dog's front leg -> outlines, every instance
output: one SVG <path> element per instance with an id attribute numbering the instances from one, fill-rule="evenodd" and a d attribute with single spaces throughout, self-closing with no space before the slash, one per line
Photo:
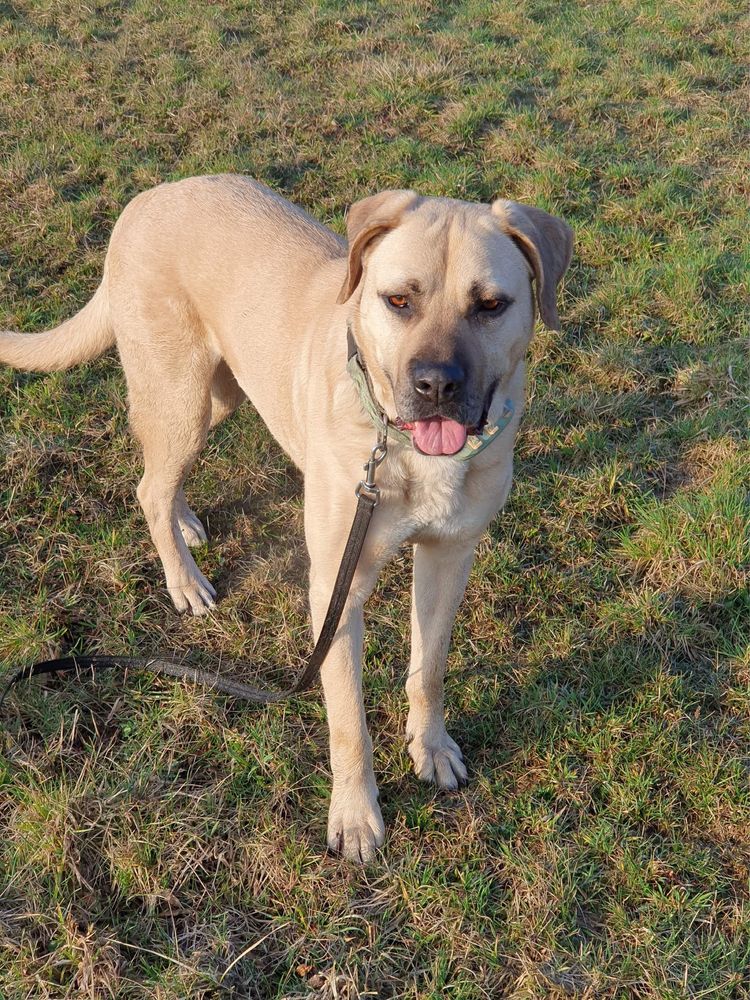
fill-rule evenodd
<path id="1" fill-rule="evenodd" d="M 368 558 L 366 545 L 334 641 L 321 670 L 330 736 L 330 756 L 333 782 L 328 827 L 328 847 L 354 861 L 370 861 L 384 840 L 384 826 L 377 799 L 378 795 L 373 769 L 371 740 L 367 729 L 362 692 L 362 665 L 364 621 L 363 606 L 376 580 L 377 571 Z M 308 530 L 308 542 L 311 558 L 310 602 L 315 636 L 319 635 L 334 585 L 337 566 L 331 563 L 331 552 L 337 548 L 329 539 L 321 539 L 317 530 L 312 541 Z"/>
<path id="2" fill-rule="evenodd" d="M 414 549 L 414 567 L 412 597 L 412 647 L 409 673 L 406 685 L 409 707 L 406 731 L 410 754 L 418 777 L 423 780 L 435 782 L 440 788 L 454 789 L 468 777 L 460 749 L 446 731 L 444 715 L 443 681 L 451 633 L 456 611 L 464 593 L 474 556 L 474 545 L 440 542 L 418 543 Z"/>

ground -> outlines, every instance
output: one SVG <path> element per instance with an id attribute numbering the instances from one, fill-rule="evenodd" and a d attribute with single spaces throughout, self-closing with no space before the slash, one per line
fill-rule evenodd
<path id="1" fill-rule="evenodd" d="M 750 746 L 748 324 L 746 8 L 741 0 L 553 2 L 542 0 L 278 3 L 18 0 L 0 5 L 0 323 L 29 332 L 55 324 L 82 306 L 98 284 L 108 234 L 129 197 L 162 180 L 227 169 L 257 176 L 340 231 L 347 203 L 390 185 L 481 201 L 503 195 L 564 215 L 576 231 L 577 252 L 561 296 L 562 334 L 538 330 L 512 500 L 486 533 L 455 630 L 447 686 L 449 729 L 467 754 L 471 784 L 457 794 L 436 794 L 412 776 L 404 741 L 409 552 L 390 567 L 368 609 L 366 696 L 387 833 L 384 855 L 364 870 L 324 853 L 329 787 L 325 719 L 318 692 L 284 706 L 255 709 L 179 683 L 138 675 L 33 682 L 9 700 L 0 732 L 0 995 L 4 998 L 454 998 L 738 998 L 750 995 Z M 0 656 L 7 667 L 69 649 L 121 653 L 175 650 L 204 663 L 241 658 L 257 665 L 242 676 L 283 684 L 309 645 L 300 480 L 248 406 L 216 431 L 186 490 L 211 535 L 198 557 L 222 597 L 215 616 L 187 621 L 173 613 L 135 496 L 140 457 L 127 431 L 124 382 L 114 355 L 64 374 L 0 373 Z"/>

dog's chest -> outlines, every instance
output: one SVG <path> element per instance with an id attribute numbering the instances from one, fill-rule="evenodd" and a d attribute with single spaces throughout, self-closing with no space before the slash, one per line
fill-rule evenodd
<path id="1" fill-rule="evenodd" d="M 464 533 L 471 518 L 471 502 L 467 484 L 468 463 L 424 457 L 412 452 L 406 452 L 390 464 L 389 473 L 391 501 L 399 523 L 397 529 L 405 541 L 417 541 L 432 538 L 455 537 Z"/>

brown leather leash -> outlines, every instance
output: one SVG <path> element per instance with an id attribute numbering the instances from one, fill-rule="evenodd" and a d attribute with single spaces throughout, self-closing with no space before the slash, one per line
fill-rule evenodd
<path id="1" fill-rule="evenodd" d="M 332 645 L 345 605 L 374 510 L 379 501 L 380 492 L 375 483 L 375 471 L 387 455 L 387 421 L 384 431 L 378 435 L 378 439 L 364 468 L 366 475 L 355 490 L 358 502 L 321 632 L 303 670 L 293 685 L 282 691 L 257 688 L 209 671 L 193 667 L 176 659 L 159 655 L 152 657 L 133 657 L 98 655 L 76 655 L 41 661 L 19 670 L 8 681 L 0 695 L 0 710 L 10 689 L 20 682 L 36 676 L 52 673 L 117 667 L 138 669 L 183 679 L 254 703 L 276 703 L 310 689 L 318 679 L 321 667 Z M 243 667 L 242 663 L 230 663 L 235 670 Z"/>

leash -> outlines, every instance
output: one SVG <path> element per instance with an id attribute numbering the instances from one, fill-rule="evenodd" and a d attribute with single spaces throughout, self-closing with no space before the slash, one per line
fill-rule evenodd
<path id="1" fill-rule="evenodd" d="M 357 507 L 320 634 L 303 670 L 293 685 L 282 691 L 257 688 L 212 672 L 196 668 L 176 659 L 157 657 L 133 657 L 98 655 L 76 655 L 41 661 L 19 670 L 8 681 L 0 695 L 0 710 L 10 689 L 20 682 L 45 674 L 118 667 L 133 668 L 186 680 L 251 702 L 268 704 L 280 702 L 310 689 L 318 679 L 321 667 L 332 645 L 345 605 L 374 510 L 379 503 L 380 491 L 375 482 L 375 472 L 387 455 L 388 426 L 386 422 L 364 467 L 366 475 L 356 488 Z"/>

